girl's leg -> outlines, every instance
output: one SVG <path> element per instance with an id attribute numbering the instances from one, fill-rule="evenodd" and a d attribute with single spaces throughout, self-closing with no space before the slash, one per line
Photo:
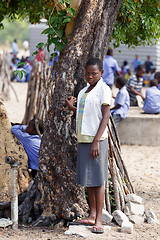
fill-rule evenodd
<path id="1" fill-rule="evenodd" d="M 97 228 L 102 227 L 102 212 L 104 200 L 104 186 L 97 186 L 99 187 L 95 187 L 95 194 L 96 210 L 96 216 L 95 225 Z"/>
<path id="2" fill-rule="evenodd" d="M 88 217 L 87 218 L 87 219 L 92 221 L 94 225 L 96 217 L 96 204 L 95 191 L 95 187 L 87 187 L 88 198 L 89 202 L 90 212 Z"/>

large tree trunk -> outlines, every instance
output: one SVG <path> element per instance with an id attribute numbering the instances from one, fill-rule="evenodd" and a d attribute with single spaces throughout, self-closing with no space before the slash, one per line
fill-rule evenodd
<path id="1" fill-rule="evenodd" d="M 43 136 L 40 154 L 40 160 L 39 171 L 30 193 L 32 196 L 32 201 L 29 196 L 20 208 L 20 215 L 23 222 L 27 221 L 30 211 L 34 212 L 37 218 L 40 216 L 53 218 L 54 213 L 56 218 L 70 220 L 79 215 L 84 213 L 87 208 L 84 191 L 81 187 L 76 184 L 75 178 L 76 158 L 77 150 L 75 132 L 75 118 L 69 113 L 65 107 L 65 99 L 71 95 L 77 96 L 78 91 L 84 86 L 84 69 L 87 59 L 91 56 L 99 57 L 103 60 L 107 51 L 109 41 L 113 28 L 119 8 L 123 0 L 84 0 L 81 7 L 71 38 L 70 38 L 66 47 L 60 57 L 55 76 L 55 87 L 53 99 L 45 124 L 45 132 Z M 28 206 L 30 200 L 34 205 L 31 204 Z"/>

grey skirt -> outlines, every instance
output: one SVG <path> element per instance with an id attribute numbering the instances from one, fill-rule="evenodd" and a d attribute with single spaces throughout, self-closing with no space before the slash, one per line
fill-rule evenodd
<path id="1" fill-rule="evenodd" d="M 104 141 L 100 141 L 100 148 L 99 150 L 100 154 L 96 159 L 90 158 L 90 151 L 91 143 L 79 143 L 78 146 L 77 167 L 77 173 L 76 177 L 77 183 L 81 185 L 81 186 L 90 187 L 103 186 L 105 182 L 108 178 L 108 141 L 107 137 Z"/>

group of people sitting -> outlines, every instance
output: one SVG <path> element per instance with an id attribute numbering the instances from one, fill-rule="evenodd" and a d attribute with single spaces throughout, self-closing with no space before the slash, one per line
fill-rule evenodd
<path id="1" fill-rule="evenodd" d="M 126 117 L 130 106 L 138 106 L 137 96 L 140 96 L 144 102 L 143 109 L 144 113 L 151 114 L 155 114 L 160 113 L 160 72 L 156 72 L 152 80 L 150 80 L 150 87 L 146 91 L 145 97 L 142 92 L 142 89 L 144 81 L 144 76 L 146 69 L 144 65 L 138 65 L 134 71 L 131 75 L 127 72 L 129 69 L 126 61 L 125 65 L 124 63 L 123 74 L 119 71 L 117 61 L 113 57 L 113 50 L 109 49 L 106 57 L 103 63 L 104 73 L 102 77 L 105 83 L 112 89 L 113 83 L 119 90 L 119 91 L 116 97 L 112 96 L 115 100 L 114 105 L 115 106 L 111 108 L 111 112 L 114 119 L 116 125 L 118 125 L 120 121 Z M 125 74 L 130 75 L 128 79 L 124 78 Z"/>

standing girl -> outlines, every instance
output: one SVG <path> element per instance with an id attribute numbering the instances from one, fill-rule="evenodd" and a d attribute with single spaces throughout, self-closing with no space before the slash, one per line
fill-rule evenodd
<path id="1" fill-rule="evenodd" d="M 78 150 L 77 163 L 77 183 L 88 188 L 87 189 L 90 211 L 88 218 L 76 220 L 79 224 L 88 224 L 93 225 L 92 232 L 97 233 L 103 233 L 104 231 L 102 224 L 102 212 L 104 197 L 104 184 L 108 177 L 108 142 L 107 125 L 110 115 L 110 111 L 111 91 L 109 87 L 104 83 L 102 78 L 103 72 L 103 64 L 101 60 L 97 58 L 90 58 L 86 64 L 85 71 L 85 77 L 88 83 L 86 87 L 81 90 L 78 95 L 77 104 L 77 109 L 74 105 L 76 100 L 73 96 L 69 97 L 66 101 L 69 109 L 76 113 L 77 129 Z"/>

